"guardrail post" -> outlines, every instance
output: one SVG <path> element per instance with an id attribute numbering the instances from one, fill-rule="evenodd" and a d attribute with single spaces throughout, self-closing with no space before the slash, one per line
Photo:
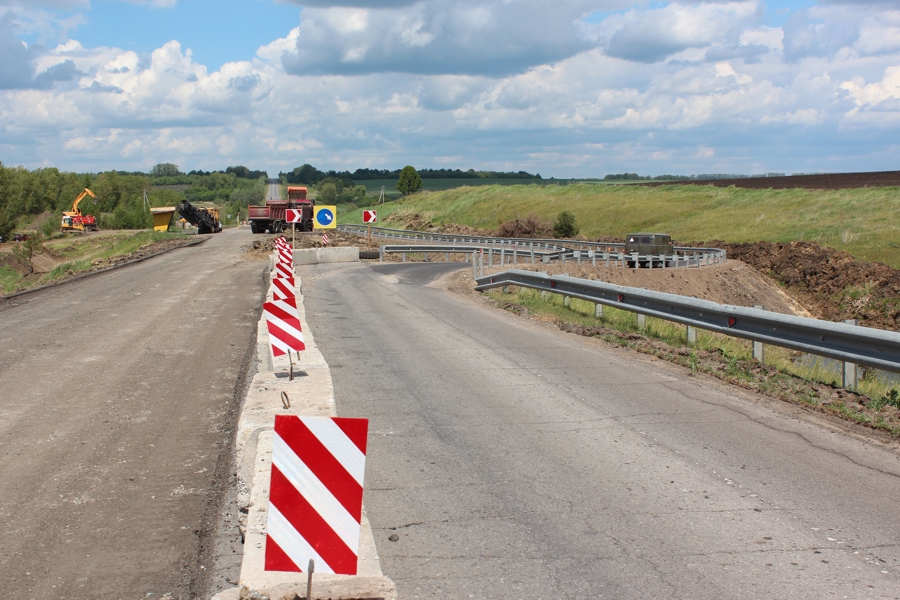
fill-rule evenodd
<path id="1" fill-rule="evenodd" d="M 695 346 L 697 342 L 697 328 L 687 324 L 687 334 L 686 332 L 687 340 L 687 344 L 690 346 Z"/>
<path id="2" fill-rule="evenodd" d="M 445 262 L 450 262 L 450 253 L 448 252 L 446 253 L 445 254 Z"/>
<path id="3" fill-rule="evenodd" d="M 588 253 L 588 257 L 592 259 L 592 266 L 596 266 L 596 250 L 589 250 Z"/>
<path id="4" fill-rule="evenodd" d="M 842 388 L 852 391 L 856 391 L 858 386 L 858 365 L 854 363 L 843 362 L 842 379 Z M 857 319 L 850 319 L 842 322 L 855 326 L 859 324 Z"/>
<path id="5" fill-rule="evenodd" d="M 573 251 L 573 256 L 576 260 L 576 263 L 580 265 L 581 263 L 581 252 L 580 250 L 578 251 Z"/>
<path id="6" fill-rule="evenodd" d="M 512 263 L 514 267 L 517 266 L 517 244 L 513 244 Z"/>
<path id="7" fill-rule="evenodd" d="M 653 269 L 654 256 L 651 254 L 649 255 L 648 256 L 648 267 L 651 269 Z"/>
<path id="8" fill-rule="evenodd" d="M 406 262 L 406 252 L 403 252 L 402 255 L 402 262 Z"/>
<path id="9" fill-rule="evenodd" d="M 603 311 L 604 305 L 600 303 L 595 303 L 595 305 L 594 314 L 595 318 L 602 318 L 603 316 Z"/>
<path id="10" fill-rule="evenodd" d="M 489 263 L 489 267 L 493 267 L 493 249 L 492 247 L 488 247 L 488 253 L 489 257 L 488 259 Z"/>
<path id="11" fill-rule="evenodd" d="M 564 307 L 569 308 L 571 304 L 571 297 L 569 296 L 564 296 Z"/>
<path id="12" fill-rule="evenodd" d="M 640 330 L 641 330 L 645 329 L 646 325 L 646 315 L 639 313 L 637 313 L 637 325 Z"/>
<path id="13" fill-rule="evenodd" d="M 423 251 L 424 262 L 430 262 L 429 259 L 429 255 L 427 251 L 425 251 L 424 253 Z"/>
<path id="14" fill-rule="evenodd" d="M 508 294 L 510 293 L 510 289 L 509 286 L 503 286 L 502 289 L 502 293 L 504 294 Z"/>
<path id="15" fill-rule="evenodd" d="M 535 262 L 534 243 L 532 241 L 530 244 L 530 260 L 531 264 L 535 264 Z"/>
<path id="16" fill-rule="evenodd" d="M 384 252 L 384 248 L 385 247 L 381 246 L 379 248 L 379 262 L 382 263 L 383 261 Z"/>
<path id="17" fill-rule="evenodd" d="M 544 290 L 541 290 L 540 295 L 540 296 L 542 300 L 546 300 L 547 294 L 548 293 Z"/>
<path id="18" fill-rule="evenodd" d="M 477 268 L 477 255 L 476 251 L 472 251 L 472 260 L 473 280 L 477 279 L 478 275 Z M 466 254 L 466 260 L 468 260 L 468 254 Z"/>
<path id="19" fill-rule="evenodd" d="M 752 341 L 753 359 L 758 361 L 762 363 L 764 362 L 765 348 L 763 343 L 758 341 Z M 764 305 L 755 305 L 754 308 L 764 310 Z"/>
<path id="20" fill-rule="evenodd" d="M 504 264 L 505 252 L 505 248 L 501 243 L 500 252 L 500 267 L 503 268 Z"/>

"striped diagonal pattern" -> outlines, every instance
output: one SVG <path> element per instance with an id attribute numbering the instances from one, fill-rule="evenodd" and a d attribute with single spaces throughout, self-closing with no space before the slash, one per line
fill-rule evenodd
<path id="1" fill-rule="evenodd" d="M 264 303 L 263 308 L 264 315 L 274 356 L 284 355 L 291 351 L 305 351 L 305 347 L 295 295 L 286 298 Z"/>
<path id="2" fill-rule="evenodd" d="M 288 245 L 277 249 L 277 259 L 280 261 L 285 262 L 289 265 L 293 263 L 292 248 Z"/>
<path id="3" fill-rule="evenodd" d="M 305 417 L 293 415 L 276 415 L 264 570 L 301 572 L 313 558 L 316 572 L 355 575 L 357 571 L 368 421 L 364 419 Z"/>
<path id="4" fill-rule="evenodd" d="M 294 275 L 292 266 L 280 260 L 276 262 L 275 269 L 275 278 L 293 278 Z"/>
<path id="5" fill-rule="evenodd" d="M 295 282 L 293 277 L 277 277 L 273 279 L 273 300 L 279 300 L 296 296 L 296 291 Z"/>

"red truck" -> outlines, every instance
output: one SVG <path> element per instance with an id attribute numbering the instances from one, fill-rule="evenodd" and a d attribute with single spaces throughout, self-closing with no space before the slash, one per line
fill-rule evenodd
<path id="1" fill-rule="evenodd" d="M 290 186 L 287 188 L 288 200 L 268 200 L 264 206 L 248 206 L 248 216 L 252 233 L 279 233 L 292 226 L 299 231 L 313 231 L 313 209 L 315 202 L 307 197 L 307 186 Z M 286 216 L 287 209 L 301 210 L 301 221 L 296 223 L 287 223 Z"/>

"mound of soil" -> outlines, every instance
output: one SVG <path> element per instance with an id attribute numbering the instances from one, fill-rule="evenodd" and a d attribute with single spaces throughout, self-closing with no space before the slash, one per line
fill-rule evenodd
<path id="1" fill-rule="evenodd" d="M 574 277 L 698 298 L 722 304 L 750 307 L 762 305 L 769 311 L 809 317 L 810 313 L 800 304 L 795 301 L 769 279 L 741 261 L 730 260 L 725 264 L 715 265 L 698 269 L 636 269 L 598 266 L 594 267 L 589 263 L 579 265 L 575 263 L 527 265 L 518 265 L 516 269 L 546 272 L 551 275 L 564 274 Z M 493 271 L 501 271 L 496 266 Z"/>
<path id="2" fill-rule="evenodd" d="M 283 234 L 273 235 L 256 235 L 252 241 L 246 248 L 247 258 L 261 260 L 267 259 L 275 249 L 275 238 L 284 237 L 288 242 L 292 241 L 292 233 L 288 232 Z M 366 237 L 337 230 L 328 230 L 328 247 L 358 247 L 362 250 L 370 248 L 377 250 L 379 243 L 374 237 L 371 245 L 367 243 Z M 293 239 L 294 247 L 298 249 L 319 248 L 324 247 L 321 232 L 296 232 Z"/>
<path id="3" fill-rule="evenodd" d="M 895 331 L 900 330 L 900 271 L 880 263 L 858 261 L 845 251 L 821 246 L 811 242 L 793 242 L 788 244 L 765 242 L 732 244 L 718 240 L 700 243 L 700 245 L 724 248 L 730 258 L 739 259 L 784 285 L 787 292 L 809 310 L 816 318 L 835 321 L 858 318 L 860 325 Z"/>

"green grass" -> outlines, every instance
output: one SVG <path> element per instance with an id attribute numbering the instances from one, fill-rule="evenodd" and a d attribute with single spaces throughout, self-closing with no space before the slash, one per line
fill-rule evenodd
<path id="1" fill-rule="evenodd" d="M 38 278 L 25 278 L 15 270 L 7 267 L 0 267 L 0 286 L 5 294 L 59 280 L 77 273 L 89 271 L 95 261 L 108 259 L 129 254 L 143 247 L 158 241 L 184 236 L 179 234 L 151 231 L 126 232 L 109 235 L 82 237 L 65 237 L 52 241 L 44 246 L 52 247 L 53 251 L 62 257 L 65 262 L 58 265 L 50 272 L 44 274 Z"/>
<path id="2" fill-rule="evenodd" d="M 600 326 L 626 333 L 638 333 L 646 337 L 662 341 L 675 348 L 687 346 L 686 326 L 647 316 L 644 328 L 638 327 L 637 313 L 605 306 L 602 317 L 594 317 L 594 303 L 571 297 L 568 307 L 564 306 L 563 295 L 547 293 L 542 299 L 540 291 L 512 286 L 508 294 L 494 289 L 489 295 L 499 301 L 510 302 L 523 306 L 532 313 L 552 317 L 570 323 L 586 327 Z M 695 349 L 720 353 L 727 361 L 726 373 L 734 378 L 746 380 L 749 376 L 744 367 L 747 361 L 752 361 L 752 342 L 746 340 L 698 329 Z M 827 368 L 822 360 L 816 360 L 809 364 L 799 364 L 796 359 L 799 353 L 772 345 L 765 345 L 765 364 L 773 367 L 781 373 L 806 380 L 837 386 L 841 385 L 841 377 Z M 873 375 L 859 379 L 857 391 L 871 398 L 885 398 L 885 404 L 900 405 L 900 398 L 891 395 L 893 388 L 891 383 Z M 695 355 L 688 355 L 688 365 L 694 370 L 700 368 Z M 816 404 L 812 398 L 809 403 Z"/>
<path id="3" fill-rule="evenodd" d="M 900 269 L 900 222 L 895 218 L 900 210 L 900 188 L 864 188 L 849 190 L 760 190 L 692 185 L 678 185 L 654 187 L 599 185 L 591 183 L 578 183 L 573 185 L 551 186 L 530 184 L 469 186 L 439 191 L 423 192 L 401 200 L 378 206 L 380 224 L 387 216 L 398 212 L 417 213 L 436 224 L 456 223 L 495 230 L 501 223 L 532 215 L 552 222 L 563 210 L 573 213 L 583 236 L 589 238 L 605 235 L 623 236 L 632 231 L 658 231 L 668 233 L 681 242 L 721 239 L 730 242 L 770 241 L 775 242 L 810 241 L 847 251 L 858 259 L 879 261 Z M 360 210 L 340 215 L 340 223 L 361 223 Z"/>

